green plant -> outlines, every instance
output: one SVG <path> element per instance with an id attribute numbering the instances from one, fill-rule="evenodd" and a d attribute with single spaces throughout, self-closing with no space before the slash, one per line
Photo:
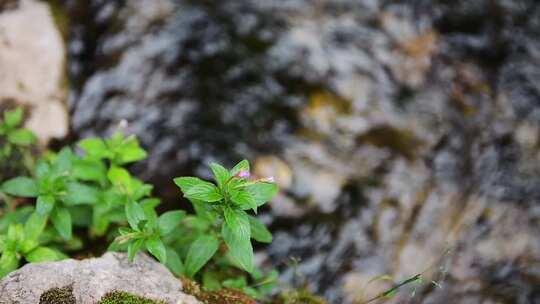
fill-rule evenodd
<path id="1" fill-rule="evenodd" d="M 93 204 L 91 230 L 96 236 L 103 236 L 111 223 L 121 224 L 126 221 L 126 216 L 134 203 L 148 198 L 151 193 L 153 187 L 132 176 L 123 166 L 146 158 L 147 154 L 145 150 L 141 148 L 135 136 L 125 137 L 121 132 L 117 132 L 110 138 L 105 139 L 97 138 L 91 138 L 80 141 L 78 145 L 86 154 L 75 161 L 74 172 L 75 177 L 93 185 L 102 194 L 97 203 Z M 152 204 L 157 205 L 159 201 L 154 199 Z"/>
<path id="2" fill-rule="evenodd" d="M 211 162 L 210 167 L 213 174 L 215 183 L 203 180 L 196 177 L 178 177 L 173 180 L 181 189 L 185 198 L 190 201 L 195 211 L 195 215 L 186 215 L 174 236 L 164 238 L 170 247 L 175 249 L 185 263 L 182 274 L 194 278 L 199 272 L 204 288 L 208 290 L 218 290 L 223 287 L 240 289 L 255 298 L 260 299 L 266 296 L 276 286 L 277 278 L 277 273 L 271 272 L 265 275 L 253 266 L 253 250 L 251 239 L 263 243 L 270 243 L 273 237 L 264 224 L 249 212 L 257 213 L 258 208 L 270 200 L 278 191 L 277 187 L 272 178 L 265 178 L 250 180 L 250 168 L 248 160 L 243 160 L 229 170 L 218 164 Z M 248 275 L 240 270 L 246 271 Z"/>
<path id="3" fill-rule="evenodd" d="M 3 139 L 3 144 L 0 150 L 0 161 L 10 157 L 14 150 L 26 148 L 34 143 L 37 139 L 35 135 L 29 130 L 20 126 L 23 120 L 23 112 L 22 108 L 17 108 L 14 110 L 3 112 L 3 118 L 0 122 L 0 135 Z"/>
<path id="4" fill-rule="evenodd" d="M 214 163 L 210 164 L 217 185 L 194 177 L 183 177 L 175 178 L 174 182 L 180 187 L 185 196 L 192 204 L 197 214 L 195 221 L 204 228 L 194 240 L 190 246 L 186 258 L 186 274 L 192 278 L 217 252 L 221 240 L 227 245 L 227 255 L 234 265 L 248 272 L 253 272 L 253 250 L 250 239 L 252 238 L 260 242 L 272 242 L 272 236 L 265 226 L 254 217 L 249 215 L 245 210 L 252 210 L 256 213 L 258 208 L 272 198 L 277 192 L 277 187 L 271 178 L 249 181 L 249 163 L 245 160 L 239 163 L 229 171 L 220 165 Z"/>
<path id="5" fill-rule="evenodd" d="M 277 194 L 277 187 L 272 178 L 250 179 L 250 165 L 245 159 L 229 170 L 216 163 L 209 164 L 215 180 L 215 184 L 195 177 L 180 177 L 173 180 L 192 204 L 196 214 L 188 214 L 182 210 L 174 210 L 158 215 L 155 209 L 161 203 L 159 199 L 151 197 L 152 186 L 132 176 L 125 166 L 145 158 L 147 154 L 134 136 L 126 136 L 118 132 L 109 138 L 91 138 L 80 141 L 75 152 L 67 146 L 56 153 L 47 153 L 38 160 L 33 176 L 19 176 L 2 183 L 1 190 L 6 197 L 23 197 L 25 205 L 35 199 L 35 207 L 26 205 L 4 212 L 0 218 L 0 237 L 2 253 L 0 277 L 17 268 L 23 259 L 28 262 L 60 259 L 66 257 L 61 251 L 81 250 L 85 245 L 82 240 L 104 239 L 113 240 L 108 250 L 127 251 L 129 260 L 133 261 L 138 251 L 147 251 L 177 275 L 200 278 L 206 290 L 218 290 L 223 288 L 240 290 L 260 300 L 276 286 L 277 272 L 264 273 L 254 267 L 252 240 L 267 244 L 272 241 L 272 234 L 255 216 L 259 208 Z M 87 237 L 80 236 L 81 228 L 86 229 Z M 78 227 L 78 234 L 74 234 L 74 227 Z"/>
<path id="6" fill-rule="evenodd" d="M 24 118 L 22 107 L 9 111 L 5 111 L 0 118 L 0 182 L 15 176 L 27 174 L 34 172 L 35 160 L 35 152 L 37 152 L 36 142 L 37 138 L 31 131 L 21 126 Z M 9 209 L 14 209 L 9 199 L 0 192 L 0 199 L 4 201 Z"/>
<path id="7" fill-rule="evenodd" d="M 41 237 L 44 241 L 55 243 L 60 247 L 70 250 L 80 249 L 83 245 L 80 239 L 73 235 L 73 226 L 88 228 L 90 236 L 103 236 L 112 222 L 120 226 L 133 223 L 133 205 L 140 200 L 147 206 L 155 207 L 160 200 L 147 198 L 153 187 L 133 177 L 129 173 L 122 165 L 144 158 L 147 154 L 139 145 L 135 137 L 124 137 L 120 132 L 107 139 L 87 139 L 78 143 L 85 155 L 77 155 L 68 147 L 64 148 L 58 153 L 46 153 L 37 163 L 34 176 L 19 176 L 4 182 L 1 187 L 4 196 L 36 198 L 35 211 L 32 216 L 40 219 L 44 224 L 51 223 L 54 229 L 44 229 Z M 33 208 L 25 207 L 12 210 L 5 210 L 0 220 L 0 233 L 6 233 L 11 224 L 23 224 L 29 213 L 33 212 Z M 164 219 L 170 215 L 163 215 Z"/>
<path id="8" fill-rule="evenodd" d="M 98 192 L 93 188 L 77 181 L 72 174 L 73 166 L 73 158 L 75 157 L 70 148 L 64 148 L 56 155 L 51 157 L 49 161 L 42 159 L 37 162 L 35 177 L 28 177 L 22 176 L 11 179 L 5 182 L 2 186 L 2 190 L 9 195 L 23 197 L 36 197 L 36 212 L 43 217 L 50 217 L 53 225 L 61 237 L 69 241 L 72 237 L 72 218 L 71 213 L 68 208 L 80 205 L 90 205 L 98 202 Z"/>
<path id="9" fill-rule="evenodd" d="M 34 211 L 24 225 L 17 223 L 10 224 L 6 234 L 0 236 L 0 251 L 2 254 L 0 258 L 0 278 L 19 267 L 22 258 L 29 262 L 39 262 L 59 260 L 65 257 L 61 252 L 51 247 L 44 246 L 43 243 L 48 241 L 42 237 L 46 223 L 46 219 Z"/>

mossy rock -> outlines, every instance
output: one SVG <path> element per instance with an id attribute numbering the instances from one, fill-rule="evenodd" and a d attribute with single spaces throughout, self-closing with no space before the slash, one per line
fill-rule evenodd
<path id="1" fill-rule="evenodd" d="M 165 304 L 165 302 L 161 301 L 154 300 L 138 296 L 125 292 L 118 291 L 114 291 L 109 293 L 102 297 L 102 299 L 96 304 Z"/>
<path id="2" fill-rule="evenodd" d="M 53 288 L 48 290 L 41 295 L 39 304 L 76 304 L 76 300 L 73 294 L 73 286 L 66 286 L 59 288 Z"/>

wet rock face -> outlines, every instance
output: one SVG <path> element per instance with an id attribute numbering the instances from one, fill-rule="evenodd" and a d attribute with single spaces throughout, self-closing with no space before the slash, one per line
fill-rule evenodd
<path id="1" fill-rule="evenodd" d="M 151 153 L 149 161 L 137 170 L 146 178 L 164 182 L 180 174 L 208 174 L 201 166 L 211 158 L 230 163 L 244 156 L 255 161 L 256 174 L 277 176 L 283 191 L 272 203 L 270 221 L 275 232 L 275 242 L 268 248 L 269 262 L 285 270 L 282 278 L 300 284 L 304 282 L 334 303 L 361 301 L 385 286 L 384 281 L 366 292 L 358 292 L 372 276 L 390 272 L 398 279 L 413 275 L 436 264 L 448 241 L 455 254 L 445 258 L 449 269 L 442 289 L 419 286 L 416 295 L 423 303 L 452 303 L 470 301 L 529 303 L 539 301 L 538 280 L 539 239 L 540 168 L 538 164 L 540 96 L 540 6 L 534 1 L 405 1 L 388 3 L 379 1 L 220 1 L 92 1 L 84 7 L 65 1 L 75 16 L 70 45 L 72 75 L 77 86 L 72 98 L 73 127 L 76 137 L 110 132 L 122 118 L 129 122 L 129 131 L 137 133 Z M 296 267 L 291 269 L 290 257 L 301 258 Z M 396 297 L 396 302 L 410 296 L 406 291 Z M 178 195 L 162 187 L 162 195 Z M 439 278 L 438 271 L 430 271 L 428 277 Z"/>
<path id="2" fill-rule="evenodd" d="M 111 132 L 122 118 L 129 122 L 128 131 L 139 134 L 143 143 L 154 151 L 143 171 L 150 177 L 163 176 L 167 177 L 192 170 L 210 158 L 217 158 L 231 162 L 254 155 L 255 151 L 277 151 L 297 123 L 294 114 L 310 84 L 288 70 L 289 61 L 279 62 L 271 59 L 270 49 L 276 38 L 276 32 L 281 26 L 280 18 L 256 11 L 252 4 L 236 1 L 218 5 L 203 1 L 128 1 L 123 7 L 112 1 L 103 2 L 93 1 L 95 17 L 98 22 L 91 38 L 98 42 L 94 45 L 85 43 L 88 36 L 77 37 L 72 43 L 83 47 L 72 56 L 88 56 L 97 69 L 89 71 L 81 64 L 74 63 L 73 72 L 84 82 L 72 105 L 74 131 L 81 137 L 91 134 Z M 74 32 L 87 30 L 84 26 L 75 27 Z"/>

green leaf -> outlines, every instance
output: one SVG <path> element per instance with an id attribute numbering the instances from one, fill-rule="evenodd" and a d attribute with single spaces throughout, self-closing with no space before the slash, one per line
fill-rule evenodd
<path id="1" fill-rule="evenodd" d="M 36 212 L 33 212 L 26 222 L 24 227 L 25 233 L 25 238 L 31 240 L 37 240 L 41 234 L 44 230 L 47 222 L 47 216 L 45 216 L 41 215 Z"/>
<path id="2" fill-rule="evenodd" d="M 68 175 L 72 168 L 72 161 L 74 157 L 73 153 L 69 147 L 65 147 L 59 152 L 54 161 L 51 170 L 53 174 L 58 176 L 63 175 Z"/>
<path id="3" fill-rule="evenodd" d="M 8 229 L 7 236 L 7 240 L 8 246 L 10 242 L 11 243 L 15 244 L 20 243 L 24 240 L 24 229 L 22 225 L 20 224 L 11 224 Z"/>
<path id="4" fill-rule="evenodd" d="M 101 158 L 110 158 L 112 157 L 112 153 L 108 148 L 103 139 L 97 138 L 89 138 L 83 140 L 78 143 L 78 146 L 86 152 L 86 154 L 94 157 Z"/>
<path id="5" fill-rule="evenodd" d="M 230 288 L 234 288 L 242 290 L 245 287 L 247 287 L 247 282 L 245 277 L 243 276 L 237 278 L 224 280 L 222 284 L 223 284 L 224 287 Z"/>
<path id="6" fill-rule="evenodd" d="M 161 215 L 158 220 L 158 225 L 159 231 L 161 235 L 165 235 L 171 232 L 178 226 L 185 215 L 185 211 L 178 210 L 176 211 L 172 211 L 166 212 Z"/>
<path id="7" fill-rule="evenodd" d="M 217 238 L 211 235 L 201 235 L 192 243 L 189 250 L 186 258 L 186 262 L 185 266 L 187 275 L 192 278 L 213 256 L 216 252 L 219 246 L 219 242 Z"/>
<path id="8" fill-rule="evenodd" d="M 129 243 L 128 248 L 128 261 L 131 262 L 133 261 L 137 253 L 140 249 L 141 247 L 144 243 L 144 239 L 136 239 Z"/>
<path id="9" fill-rule="evenodd" d="M 232 261 L 240 268 L 250 273 L 253 271 L 253 249 L 251 243 L 249 239 L 245 240 L 245 238 L 239 238 L 239 233 L 231 229 L 227 223 L 222 226 L 222 235 L 225 242 L 229 250 L 228 254 Z"/>
<path id="10" fill-rule="evenodd" d="M 206 271 L 203 273 L 202 282 L 203 286 L 205 290 L 213 291 L 221 289 L 221 285 L 220 281 L 219 274 L 214 271 Z"/>
<path id="11" fill-rule="evenodd" d="M 143 209 L 145 215 L 145 219 L 147 222 L 145 229 L 147 231 L 154 231 L 154 229 L 157 229 L 158 216 L 154 208 L 153 209 L 150 205 L 146 205 L 144 208 L 141 204 L 141 206 Z M 139 227 L 141 227 L 141 224 L 139 224 Z"/>
<path id="12" fill-rule="evenodd" d="M 132 196 L 134 200 L 138 200 L 146 196 L 150 196 L 153 189 L 153 185 L 141 183 L 143 182 L 133 177 L 131 185 L 132 192 Z"/>
<path id="13" fill-rule="evenodd" d="M 36 209 L 37 213 L 41 215 L 42 216 L 46 216 L 51 212 L 54 207 L 55 203 L 55 198 L 51 195 L 41 195 L 37 198 Z"/>
<path id="14" fill-rule="evenodd" d="M 257 212 L 257 208 L 258 206 L 252 194 L 249 192 L 245 190 L 241 189 L 231 189 L 231 191 L 229 191 L 231 200 L 238 206 L 242 208 L 244 210 L 248 209 L 252 209 L 256 214 Z"/>
<path id="15" fill-rule="evenodd" d="M 271 233 L 270 232 L 265 226 L 264 224 L 260 222 L 257 218 L 250 216 L 248 217 L 251 230 L 251 237 L 257 241 L 263 243 L 271 243 L 273 238 Z"/>
<path id="16" fill-rule="evenodd" d="M 19 260 L 17 257 L 16 253 L 13 251 L 4 251 L 1 256 L 0 259 L 0 278 L 1 278 L 5 276 L 19 267 Z"/>
<path id="17" fill-rule="evenodd" d="M 25 255 L 26 260 L 32 263 L 37 263 L 51 261 L 56 261 L 60 259 L 60 258 L 56 251 L 50 248 L 46 247 L 38 247 L 36 248 Z"/>
<path id="18" fill-rule="evenodd" d="M 94 204 L 99 201 L 99 194 L 98 190 L 94 187 L 81 183 L 75 182 L 71 182 L 67 184 L 67 194 L 64 200 L 67 205 L 73 205 Z"/>
<path id="19" fill-rule="evenodd" d="M 51 218 L 53 225 L 63 239 L 67 240 L 71 239 L 72 235 L 72 222 L 71 215 L 67 209 L 62 207 L 58 207 L 53 209 L 51 216 Z"/>
<path id="20" fill-rule="evenodd" d="M 18 126 L 22 122 L 23 114 L 23 109 L 20 107 L 17 108 L 9 111 L 5 111 L 3 117 L 4 115 L 4 122 L 9 128 L 13 128 Z"/>
<path id="21" fill-rule="evenodd" d="M 161 203 L 160 199 L 154 198 L 149 198 L 141 201 L 140 204 L 143 208 L 149 208 L 154 209 Z"/>
<path id="22" fill-rule="evenodd" d="M 95 159 L 78 159 L 74 161 L 72 175 L 77 179 L 88 181 L 103 182 L 107 178 L 106 175 L 107 171 L 105 166 L 102 161 Z"/>
<path id="23" fill-rule="evenodd" d="M 242 171 L 250 171 L 250 166 L 248 161 L 246 160 L 242 160 L 236 165 L 232 168 L 230 172 L 231 176 L 235 176 L 237 174 Z"/>
<path id="24" fill-rule="evenodd" d="M 203 182 L 196 185 L 192 187 L 183 195 L 189 199 L 199 200 L 207 202 L 214 202 L 219 201 L 223 198 L 219 191 L 217 187 L 211 183 L 207 182 Z"/>
<path id="25" fill-rule="evenodd" d="M 165 246 L 161 240 L 158 235 L 154 235 L 154 236 L 146 240 L 145 244 L 148 251 L 155 257 L 163 264 L 165 264 L 167 260 L 167 254 Z"/>
<path id="26" fill-rule="evenodd" d="M 110 224 L 110 220 L 108 215 L 105 213 L 99 213 L 94 211 L 94 213 L 92 213 L 92 228 L 93 228 L 92 232 L 97 236 L 102 236 L 106 233 L 108 228 Z"/>
<path id="27" fill-rule="evenodd" d="M 189 190 L 190 189 L 196 185 L 201 184 L 206 182 L 201 179 L 196 177 L 178 177 L 173 179 L 175 183 L 181 190 L 184 193 L 188 192 Z"/>
<path id="28" fill-rule="evenodd" d="M 245 187 L 245 188 L 252 196 L 257 206 L 260 206 L 271 200 L 278 192 L 278 188 L 276 184 L 272 183 L 264 183 L 260 182 L 262 183 L 258 183 Z"/>
<path id="29" fill-rule="evenodd" d="M 24 239 L 22 242 L 18 243 L 17 250 L 19 252 L 23 254 L 23 255 L 26 254 L 34 249 L 39 245 L 37 241 L 35 240 Z"/>
<path id="30" fill-rule="evenodd" d="M 222 166 L 216 163 L 210 163 L 210 167 L 212 171 L 217 184 L 220 189 L 224 189 L 224 186 L 230 178 L 231 176 L 228 170 Z"/>
<path id="31" fill-rule="evenodd" d="M 203 202 L 196 200 L 191 200 L 191 202 L 196 213 L 198 217 L 198 218 L 202 219 L 211 223 L 214 223 L 216 220 L 218 215 L 216 211 L 212 208 L 212 206 Z"/>
<path id="32" fill-rule="evenodd" d="M 51 169 L 49 164 L 45 161 L 43 160 L 39 160 L 36 165 L 36 176 L 38 180 L 41 179 L 45 178 L 46 176 L 50 174 Z"/>
<path id="33" fill-rule="evenodd" d="M 141 160 L 147 157 L 147 154 L 145 150 L 141 148 L 137 139 L 133 134 L 123 141 L 123 143 L 116 149 L 117 155 L 116 162 L 119 164 L 124 164 Z"/>
<path id="34" fill-rule="evenodd" d="M 144 209 L 137 203 L 132 201 L 128 201 L 125 206 L 125 211 L 128 222 L 133 229 L 137 230 L 138 228 L 138 223 L 141 221 L 146 219 L 145 212 L 144 214 Z"/>
<path id="35" fill-rule="evenodd" d="M 67 206 L 66 208 L 69 212 L 71 216 L 72 220 L 72 225 L 76 227 L 89 227 L 92 223 L 92 218 L 88 215 L 92 213 L 92 209 L 94 209 L 87 205 L 76 205 L 74 206 Z"/>
<path id="36" fill-rule="evenodd" d="M 130 228 L 126 227 L 119 227 L 118 230 L 119 234 L 123 236 L 131 233 L 136 232 L 136 231 Z"/>
<path id="37" fill-rule="evenodd" d="M 2 184 L 2 191 L 11 195 L 23 197 L 36 197 L 38 194 L 38 187 L 36 183 L 32 178 L 26 177 L 17 177 L 7 181 Z"/>
<path id="38" fill-rule="evenodd" d="M 229 230 L 238 240 L 245 241 L 249 241 L 251 233 L 250 229 L 250 225 L 248 216 L 245 212 L 240 210 L 236 210 L 226 206 L 224 209 L 225 224 L 227 225 Z"/>
<path id="39" fill-rule="evenodd" d="M 107 176 L 109 180 L 113 185 L 117 185 L 121 186 L 124 191 L 128 193 L 132 192 L 131 191 L 131 181 L 132 179 L 130 173 L 125 169 L 120 167 L 114 166 L 112 166 L 108 171 Z"/>
<path id="40" fill-rule="evenodd" d="M 22 129 L 18 129 L 8 133 L 8 138 L 9 142 L 10 142 L 17 145 L 25 146 L 30 145 L 35 142 L 37 138 L 30 130 L 23 128 Z"/>
<path id="41" fill-rule="evenodd" d="M 393 288 L 395 289 L 392 289 L 383 293 L 383 297 L 386 298 L 390 298 L 394 297 L 397 293 L 398 289 L 397 288 Z"/>
<path id="42" fill-rule="evenodd" d="M 184 274 L 184 266 L 181 260 L 179 255 L 172 248 L 168 248 L 166 249 L 167 259 L 166 266 L 177 276 Z"/>
<path id="43" fill-rule="evenodd" d="M 29 206 L 23 206 L 11 211 L 5 213 L 0 216 L 0 235 L 6 232 L 10 224 L 19 223 L 24 223 L 26 220 L 34 210 L 34 208 Z"/>

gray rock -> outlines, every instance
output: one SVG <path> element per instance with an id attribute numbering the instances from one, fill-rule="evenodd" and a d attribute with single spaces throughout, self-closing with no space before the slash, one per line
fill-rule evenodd
<path id="1" fill-rule="evenodd" d="M 277 157 L 289 168 L 281 193 L 271 204 L 272 216 L 268 219 L 276 239 L 265 251 L 269 263 L 279 267 L 293 256 L 299 262 L 281 273 L 282 281 L 311 288 L 332 303 L 364 302 L 369 294 L 358 292 L 374 275 L 387 273 L 398 279 L 414 275 L 426 267 L 443 252 L 446 240 L 458 250 L 443 289 L 431 287 L 428 279 L 414 302 L 449 304 L 486 302 L 540 303 L 538 288 L 540 263 L 540 223 L 537 210 L 540 203 L 540 59 L 540 6 L 536 0 L 421 1 L 323 0 L 151 1 L 90 1 L 74 1 L 71 44 L 83 47 L 70 49 L 72 79 L 78 84 L 71 100 L 72 126 L 75 138 L 110 133 L 122 118 L 129 122 L 128 131 L 140 135 L 142 144 L 150 149 L 148 162 L 133 168 L 155 184 L 158 195 L 173 205 L 180 195 L 171 178 L 182 174 L 210 177 L 205 164 L 212 159 L 230 165 L 242 158 Z M 409 292 L 395 296 L 395 302 L 409 302 Z"/>
<path id="2" fill-rule="evenodd" d="M 101 257 L 78 261 L 73 259 L 56 262 L 29 264 L 10 274 L 0 281 L 0 304 L 31 303 L 39 303 L 40 296 L 46 291 L 52 288 L 61 288 L 67 286 L 72 286 L 74 296 L 78 304 L 92 304 L 97 302 L 108 292 L 115 290 L 124 291 L 144 297 L 163 300 L 167 303 L 184 304 L 194 304 L 201 303 L 193 297 L 182 292 L 182 282 L 176 278 L 162 265 L 145 255 L 139 254 L 132 263 L 128 263 L 126 254 L 120 253 L 107 253 Z"/>

